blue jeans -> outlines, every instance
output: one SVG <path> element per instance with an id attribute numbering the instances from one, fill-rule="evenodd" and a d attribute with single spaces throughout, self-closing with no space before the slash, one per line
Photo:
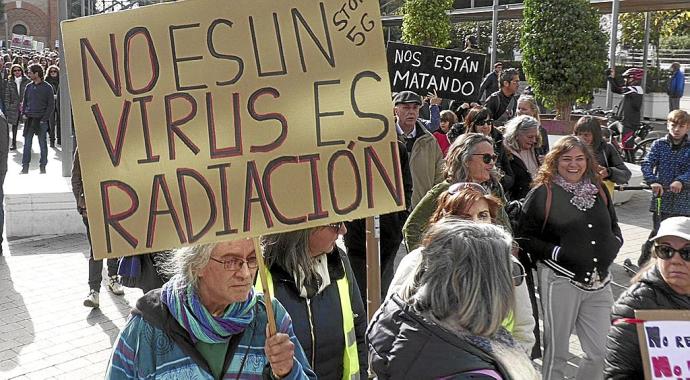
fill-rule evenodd
<path id="1" fill-rule="evenodd" d="M 34 118 L 28 118 L 25 124 L 25 136 L 22 161 L 22 166 L 28 166 L 31 160 L 32 144 L 34 134 L 38 134 L 38 139 L 40 150 L 40 155 L 39 164 L 44 167 L 47 163 L 47 154 L 48 148 L 46 139 L 49 127 L 49 122 Z"/>

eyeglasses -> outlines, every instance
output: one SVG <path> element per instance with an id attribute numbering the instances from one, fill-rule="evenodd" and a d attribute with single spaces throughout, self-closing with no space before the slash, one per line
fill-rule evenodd
<path id="1" fill-rule="evenodd" d="M 492 126 L 494 122 L 494 120 L 492 119 L 485 119 L 487 120 L 476 121 L 475 124 L 477 126 L 484 125 L 488 125 Z"/>
<path id="2" fill-rule="evenodd" d="M 687 262 L 690 262 L 690 247 L 686 247 L 679 250 L 677 250 L 669 246 L 665 245 L 654 245 L 654 252 L 657 257 L 662 260 L 669 260 L 677 253 L 680 255 L 681 259 Z"/>
<path id="3" fill-rule="evenodd" d="M 56 74 L 59 72 L 55 71 L 49 71 L 49 74 Z"/>
<path id="4" fill-rule="evenodd" d="M 482 160 L 485 164 L 489 164 L 498 160 L 498 156 L 495 154 L 483 153 L 485 154 L 471 154 L 474 156 L 482 156 Z"/>
<path id="5" fill-rule="evenodd" d="M 241 270 L 242 266 L 246 263 L 248 269 L 256 269 L 258 266 L 257 257 L 251 257 L 246 260 L 241 259 L 237 258 L 231 258 L 227 260 L 221 260 L 211 257 L 210 256 L 210 260 L 223 264 L 223 268 L 227 271 L 236 271 Z"/>
<path id="6" fill-rule="evenodd" d="M 11 71 L 13 72 L 22 72 L 22 70 L 16 69 L 14 70 Z"/>
<path id="7" fill-rule="evenodd" d="M 334 223 L 326 224 L 325 227 L 328 227 L 334 229 L 335 232 L 338 232 L 344 226 L 344 222 L 337 222 L 339 223 Z"/>
<path id="8" fill-rule="evenodd" d="M 526 277 L 526 273 L 524 268 L 521 263 L 517 262 L 511 260 L 511 275 L 514 287 L 516 287 L 520 286 L 523 282 L 525 277 Z"/>
<path id="9" fill-rule="evenodd" d="M 463 189 L 472 189 L 479 192 L 484 195 L 486 195 L 487 191 L 484 187 L 477 183 L 471 182 L 459 182 L 450 186 L 447 190 L 449 194 L 454 195 L 461 191 Z"/>

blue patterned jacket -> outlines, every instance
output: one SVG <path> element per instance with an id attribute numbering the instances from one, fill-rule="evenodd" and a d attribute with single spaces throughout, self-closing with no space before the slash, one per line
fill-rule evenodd
<path id="1" fill-rule="evenodd" d="M 690 216 L 690 142 L 687 135 L 685 137 L 679 148 L 673 149 L 671 141 L 668 135 L 655 141 L 652 145 L 648 154 L 642 163 L 641 168 L 646 184 L 658 183 L 662 185 L 665 189 L 662 196 L 661 213 L 676 216 Z M 673 181 L 679 181 L 683 183 L 683 187 L 681 192 L 676 194 L 672 193 L 666 189 Z M 650 212 L 656 212 L 656 202 L 654 196 L 651 201 Z"/>
<path id="2" fill-rule="evenodd" d="M 148 293 L 138 301 L 129 320 L 115 342 L 105 378 L 111 379 L 191 379 L 210 380 L 214 379 L 207 363 L 196 349 L 188 334 L 170 314 L 165 305 L 160 300 L 160 290 L 155 290 Z M 267 318 L 263 294 L 257 294 L 258 299 L 255 308 L 255 317 L 241 337 L 222 379 L 271 379 L 270 370 L 264 349 Z M 282 379 L 298 380 L 316 378 L 294 333 L 290 317 L 278 301 L 274 298 L 272 303 L 276 319 L 277 331 L 288 334 L 295 346 L 293 370 Z"/>

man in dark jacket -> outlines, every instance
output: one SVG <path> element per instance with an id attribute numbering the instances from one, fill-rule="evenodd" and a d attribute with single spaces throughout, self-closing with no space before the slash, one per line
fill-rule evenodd
<path id="1" fill-rule="evenodd" d="M 517 69 L 510 68 L 502 72 L 500 76 L 500 90 L 493 93 L 488 97 L 484 105 L 489 110 L 494 121 L 493 126 L 502 126 L 516 114 L 519 83 L 519 74 Z"/>
<path id="2" fill-rule="evenodd" d="M 608 335 L 606 347 L 605 372 L 606 379 L 629 380 L 644 379 L 644 375 L 636 324 L 631 320 L 635 318 L 635 310 L 690 310 L 690 260 L 687 255 L 690 250 L 690 217 L 673 217 L 663 221 L 657 234 L 653 239 L 656 245 L 655 250 L 656 262 L 632 281 L 636 282 L 625 291 L 613 306 L 611 318 L 612 324 Z"/>
<path id="3" fill-rule="evenodd" d="M 28 75 L 32 82 L 28 84 L 24 93 L 23 103 L 23 113 L 27 118 L 25 123 L 24 132 L 25 137 L 22 161 L 22 167 L 21 174 L 26 174 L 28 173 L 32 150 L 32 142 L 34 134 L 38 135 L 40 150 L 40 173 L 45 175 L 47 160 L 47 152 L 48 148 L 46 139 L 49 128 L 49 120 L 54 111 L 54 96 L 52 86 L 43 80 L 44 74 L 42 66 L 38 64 L 32 64 L 28 70 Z"/>
<path id="4" fill-rule="evenodd" d="M 481 102 L 483 98 L 488 98 L 490 95 L 499 90 L 499 84 L 498 80 L 503 70 L 503 64 L 500 62 L 496 62 L 494 65 L 494 70 L 487 75 L 482 82 L 480 86 L 479 95 L 478 101 Z"/>
<path id="5" fill-rule="evenodd" d="M 623 95 L 622 103 L 619 107 L 618 114 L 622 121 L 623 125 L 623 133 L 622 140 L 627 162 L 634 162 L 633 151 L 635 142 L 634 134 L 640 127 L 643 97 L 644 92 L 640 84 L 645 72 L 642 69 L 633 67 L 625 71 L 622 75 L 625 83 L 621 84 L 615 80 L 615 69 L 610 69 L 609 75 L 607 79 L 613 92 Z"/>

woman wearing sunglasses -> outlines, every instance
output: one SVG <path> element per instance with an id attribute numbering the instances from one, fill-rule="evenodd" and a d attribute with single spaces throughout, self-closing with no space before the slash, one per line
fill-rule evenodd
<path id="1" fill-rule="evenodd" d="M 690 310 L 690 217 L 673 217 L 662 221 L 656 236 L 651 239 L 654 245 L 652 249 L 653 259 L 632 279 L 632 284 L 619 298 L 614 305 L 611 318 L 612 324 L 608 335 L 605 373 L 607 379 L 643 379 L 644 375 L 634 314 L 635 310 L 661 309 L 670 310 Z"/>
<path id="2" fill-rule="evenodd" d="M 269 287 L 273 296 L 280 301 L 291 316 L 295 334 L 300 342 L 312 368 L 319 378 L 335 380 L 357 378 L 366 379 L 368 367 L 366 354 L 365 335 L 367 316 L 355 278 L 346 254 L 336 246 L 336 239 L 348 231 L 343 222 L 318 227 L 271 235 L 262 236 L 262 244 L 269 273 Z M 256 287 L 261 288 L 259 280 Z"/>
<path id="3" fill-rule="evenodd" d="M 542 372 L 545 380 L 564 378 L 568 360 L 571 356 L 569 346 L 571 332 L 576 331 L 585 355 L 581 360 L 577 373 L 577 379 L 600 379 L 603 372 L 606 336 L 610 324 L 608 319 L 613 301 L 609 268 L 622 245 L 622 236 L 610 196 L 602 185 L 591 150 L 575 136 L 565 136 L 558 141 L 546 156 L 535 180 L 535 186 L 527 195 L 519 221 L 518 236 L 522 237 L 519 244 L 537 262 L 537 266 L 544 323 L 544 351 Z"/>
<path id="4" fill-rule="evenodd" d="M 500 200 L 486 191 L 481 185 L 474 183 L 456 183 L 440 196 L 438 206 L 428 224 L 433 225 L 445 217 L 454 216 L 477 223 L 490 224 L 494 223 L 496 216 L 501 208 L 502 204 Z M 535 342 L 535 337 L 533 333 L 535 322 L 532 312 L 527 286 L 524 280 L 526 274 L 524 268 L 517 259 L 511 255 L 511 271 L 515 288 L 515 306 L 510 316 L 503 321 L 503 325 L 526 352 L 530 352 Z M 407 291 L 419 264 L 421 260 L 424 247 L 419 247 L 402 258 L 388 291 L 387 298 L 394 294 L 398 294 L 404 301 L 410 296 Z"/>
<path id="5" fill-rule="evenodd" d="M 17 64 L 13 64 L 11 67 L 11 75 L 5 88 L 5 99 L 4 97 L 5 114 L 7 121 L 11 126 L 12 134 L 12 141 L 10 150 L 16 150 L 16 140 L 19 123 L 21 122 L 21 112 L 20 108 L 26 87 L 31 81 L 24 75 L 24 71 L 21 65 Z"/>
<path id="6" fill-rule="evenodd" d="M 505 204 L 503 190 L 499 181 L 499 175 L 495 165 L 497 156 L 494 152 L 493 140 L 489 137 L 479 133 L 467 133 L 457 138 L 450 147 L 445 159 L 444 170 L 445 180 L 432 188 L 427 193 L 412 211 L 403 228 L 404 241 L 408 250 L 411 251 L 417 248 L 421 242 L 421 238 L 427 228 L 431 217 L 438 205 L 438 197 L 453 184 L 460 182 L 471 182 L 480 184 Z M 510 230 L 508 218 L 505 212 L 501 206 L 496 217 L 497 222 Z"/>

